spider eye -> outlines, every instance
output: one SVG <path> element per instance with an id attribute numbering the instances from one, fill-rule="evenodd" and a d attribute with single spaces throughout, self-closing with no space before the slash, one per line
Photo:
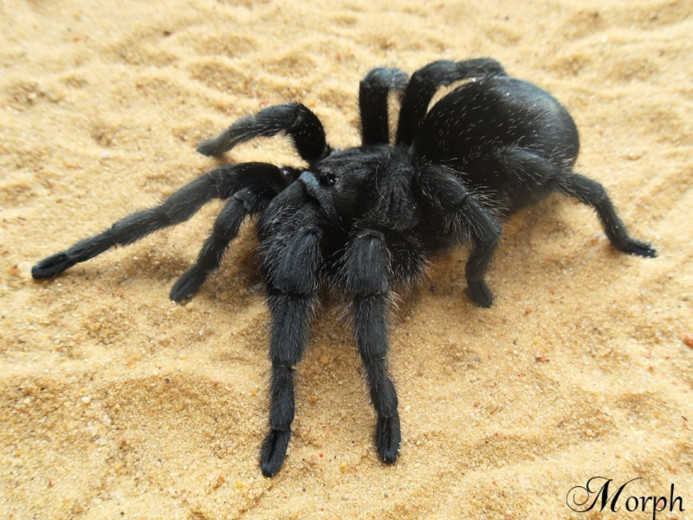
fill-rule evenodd
<path id="1" fill-rule="evenodd" d="M 324 184 L 328 186 L 331 186 L 335 184 L 337 179 L 335 175 L 331 173 L 327 173 L 323 175 L 322 175 L 320 181 Z"/>
<path id="2" fill-rule="evenodd" d="M 279 172 L 282 178 L 287 185 L 291 183 L 296 178 L 294 173 L 290 169 L 285 167 L 280 169 Z"/>

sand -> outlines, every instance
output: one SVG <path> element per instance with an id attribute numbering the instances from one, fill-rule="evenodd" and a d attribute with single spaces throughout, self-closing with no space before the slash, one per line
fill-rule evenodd
<path id="1" fill-rule="evenodd" d="M 324 8 L 302 1 L 201 1 L 137 2 L 8 0 L 0 4 L 0 416 L 0 517 L 5 519 L 430 518 L 651 518 L 650 512 L 574 512 L 565 503 L 571 489 L 598 475 L 627 486 L 622 497 L 679 494 L 686 511 L 662 512 L 656 518 L 693 518 L 693 278 L 692 245 L 693 169 L 693 6 L 688 0 L 474 2 L 337 1 Z M 578 170 L 605 185 L 633 235 L 654 243 L 661 253 L 655 260 L 621 255 L 610 246 L 590 209 L 557 196 L 516 215 L 507 224 L 488 279 L 497 297 L 492 309 L 475 308 L 466 297 L 463 267 L 469 250 L 463 246 L 433 258 L 426 280 L 402 298 L 392 325 L 390 368 L 399 390 L 403 440 L 398 462 L 390 467 L 378 461 L 373 444 L 374 417 L 350 327 L 334 302 L 326 302 L 316 320 L 306 357 L 299 370 L 294 434 L 284 467 L 274 480 L 261 476 L 257 456 L 266 428 L 268 315 L 256 266 L 253 224 L 246 224 L 218 270 L 186 306 L 168 301 L 169 287 L 193 261 L 222 204 L 214 201 L 190 221 L 75 267 L 53 281 L 34 282 L 29 273 L 34 262 L 104 228 L 126 214 L 153 204 L 218 162 L 195 153 L 195 144 L 266 105 L 301 100 L 323 120 L 331 144 L 342 147 L 358 145 L 357 85 L 374 65 L 398 66 L 410 73 L 435 58 L 462 59 L 483 56 L 497 57 L 511 73 L 547 88 L 571 110 L 582 133 Z M 234 150 L 228 160 L 301 164 L 284 138 L 257 140 Z"/>

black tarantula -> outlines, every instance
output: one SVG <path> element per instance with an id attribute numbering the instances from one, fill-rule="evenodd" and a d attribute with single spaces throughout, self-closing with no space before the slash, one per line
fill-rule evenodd
<path id="1" fill-rule="evenodd" d="M 218 267 L 225 251 L 245 217 L 258 214 L 257 226 L 271 325 L 270 355 L 271 363 L 269 430 L 262 445 L 260 462 L 263 475 L 274 476 L 281 467 L 287 451 L 294 414 L 294 370 L 305 350 L 310 322 L 321 285 L 337 288 L 350 298 L 357 343 L 377 417 L 375 442 L 380 459 L 389 464 L 396 460 L 401 439 L 397 395 L 387 367 L 388 309 L 393 289 L 415 282 L 421 275 L 432 251 L 470 241 L 471 249 L 465 270 L 469 296 L 480 307 L 490 307 L 493 297 L 484 279 L 491 257 L 500 237 L 502 218 L 557 191 L 594 208 L 612 245 L 626 253 L 648 257 L 657 255 L 653 246 L 629 237 L 602 185 L 573 171 L 579 147 L 577 127 L 565 108 L 548 93 L 525 81 L 509 77 L 497 61 L 487 58 L 457 62 L 437 61 L 417 70 L 410 78 L 398 68 L 374 68 L 361 80 L 359 92 L 362 145 L 341 150 L 328 146 L 322 124 L 311 110 L 299 103 L 272 106 L 234 123 L 222 134 L 199 145 L 198 152 L 216 157 L 250 138 L 287 133 L 307 166 L 299 169 L 256 162 L 225 165 L 204 174 L 170 196 L 161 205 L 127 216 L 106 230 L 34 265 L 33 278 L 52 277 L 115 246 L 131 243 L 156 230 L 188 220 L 203 204 L 214 198 L 227 199 L 194 265 L 182 275 L 170 291 L 171 300 L 181 301 L 194 295 L 210 272 Z M 402 100 L 394 145 L 389 144 L 388 94 L 395 93 Z M 429 104 L 439 88 L 461 82 L 429 109 Z"/>

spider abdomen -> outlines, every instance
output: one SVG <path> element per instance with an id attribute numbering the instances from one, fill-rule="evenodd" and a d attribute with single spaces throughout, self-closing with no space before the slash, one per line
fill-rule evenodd
<path id="1" fill-rule="evenodd" d="M 544 191 L 542 187 L 550 183 L 555 172 L 569 172 L 576 160 L 579 148 L 578 130 L 570 114 L 553 96 L 531 83 L 506 76 L 495 76 L 463 84 L 452 91 L 433 106 L 424 119 L 422 127 L 413 144 L 414 154 L 418 161 L 442 164 L 455 169 L 469 186 L 487 194 L 502 209 L 513 210 L 541 197 Z M 519 154 L 521 162 L 527 163 L 527 168 L 517 168 Z"/>

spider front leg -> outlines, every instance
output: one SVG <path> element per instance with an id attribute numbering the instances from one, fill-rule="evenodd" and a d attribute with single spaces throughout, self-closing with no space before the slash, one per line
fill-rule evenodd
<path id="1" fill-rule="evenodd" d="M 456 62 L 448 60 L 440 60 L 429 64 L 421 68 L 414 73 L 405 91 L 401 107 L 396 140 L 397 144 L 411 145 L 418 132 L 431 100 L 440 87 L 447 86 L 458 81 L 495 75 L 505 75 L 505 71 L 499 62 L 489 57 Z"/>
<path id="2" fill-rule="evenodd" d="M 307 203 L 293 214 L 291 205 L 281 208 L 286 199 L 300 200 L 302 196 L 298 191 L 304 189 L 296 182 L 291 188 L 286 190 L 261 216 L 260 229 L 265 230 L 272 227 L 272 232 L 263 241 L 263 268 L 266 274 L 268 293 L 267 299 L 272 322 L 270 345 L 271 372 L 269 430 L 262 445 L 260 462 L 263 475 L 270 477 L 278 472 L 284 460 L 291 435 L 291 426 L 295 412 L 293 372 L 303 355 L 307 341 L 309 324 L 316 304 L 321 259 L 319 244 L 321 235 L 318 210 L 313 204 Z"/>
<path id="3" fill-rule="evenodd" d="M 200 144 L 197 149 L 201 154 L 209 156 L 219 156 L 239 144 L 259 136 L 273 136 L 284 131 L 292 138 L 297 150 L 302 158 L 308 162 L 312 162 L 323 158 L 330 154 L 331 149 L 327 143 L 323 126 L 317 116 L 303 104 L 297 103 L 267 107 L 256 114 L 237 121 L 221 134 Z"/>
<path id="4" fill-rule="evenodd" d="M 260 463 L 263 474 L 268 477 L 274 476 L 279 470 L 285 458 L 291 434 L 291 427 L 295 413 L 294 385 L 293 374 L 296 366 L 301 360 L 306 346 L 308 329 L 313 310 L 318 300 L 314 290 L 309 290 L 304 293 L 287 292 L 268 286 L 268 303 L 272 320 L 272 329 L 270 345 L 271 370 L 269 428 L 261 449 Z M 298 238 L 297 248 L 306 247 L 311 248 L 316 237 L 310 232 Z"/>
<path id="5" fill-rule="evenodd" d="M 170 299 L 177 302 L 190 298 L 197 292 L 206 279 L 209 273 L 217 269 L 229 244 L 236 236 L 242 223 L 246 217 L 255 213 L 267 202 L 267 197 L 262 197 L 249 189 L 243 189 L 233 195 L 219 214 L 214 224 L 212 232 L 206 240 L 198 255 L 196 263 L 185 272 L 177 281 L 172 288 L 170 294 Z"/>
<path id="6" fill-rule="evenodd" d="M 239 179 L 238 185 L 246 186 L 232 194 L 230 199 L 217 217 L 211 233 L 205 242 L 198 256 L 196 263 L 183 274 L 171 289 L 170 299 L 178 302 L 193 296 L 204 282 L 210 272 L 217 269 L 229 244 L 236 236 L 243 221 L 249 216 L 260 212 L 284 186 L 294 181 L 298 176 L 298 171 L 292 168 L 286 167 L 280 169 L 273 166 L 266 166 L 263 171 L 256 165 L 256 169 L 251 176 L 247 174 L 244 179 Z"/>
<path id="7" fill-rule="evenodd" d="M 494 251 L 501 236 L 501 226 L 496 217 L 466 185 L 456 177 L 454 170 L 430 164 L 423 167 L 418 184 L 425 199 L 443 214 L 445 231 L 461 237 L 471 237 L 473 246 L 465 268 L 469 296 L 479 306 L 488 308 L 492 305 L 493 297 L 484 278 Z"/>
<path id="8" fill-rule="evenodd" d="M 225 166 L 211 171 L 199 177 L 174 193 L 160 205 L 134 213 L 118 221 L 108 229 L 92 237 L 82 240 L 66 250 L 47 257 L 36 264 L 32 269 L 32 276 L 36 279 L 54 277 L 77 263 L 86 261 L 117 245 L 128 245 L 159 229 L 181 223 L 189 219 L 206 203 L 215 198 L 228 198 L 231 193 L 243 185 L 244 179 L 261 177 L 278 190 L 284 186 L 280 176 L 276 174 L 278 167 L 269 164 L 255 163 L 246 163 L 237 165 Z"/>
<path id="9" fill-rule="evenodd" d="M 394 384 L 389 376 L 386 363 L 388 346 L 387 316 L 389 299 L 391 295 L 389 281 L 389 255 L 383 234 L 377 231 L 363 230 L 350 243 L 346 252 L 343 277 L 345 290 L 353 296 L 353 315 L 358 349 L 364 365 L 370 391 L 370 398 L 377 414 L 375 442 L 379 456 L 385 463 L 392 463 L 397 459 L 401 438 L 398 400 Z"/>

